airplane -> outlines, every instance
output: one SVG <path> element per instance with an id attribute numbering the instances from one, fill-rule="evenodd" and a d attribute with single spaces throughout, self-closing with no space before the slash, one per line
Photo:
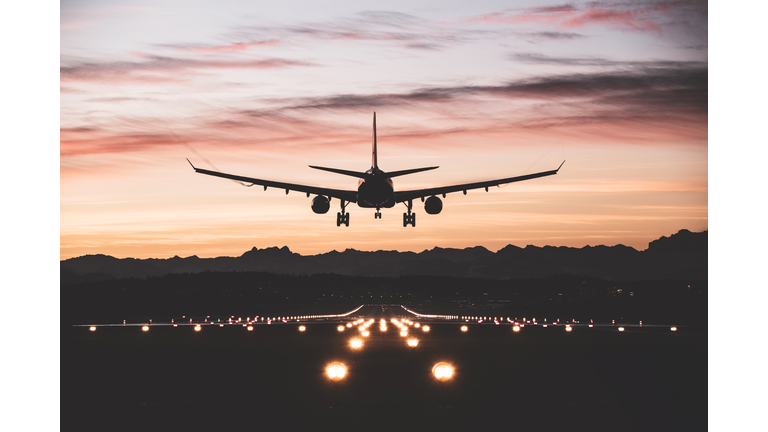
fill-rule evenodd
<path id="1" fill-rule="evenodd" d="M 455 185 L 413 190 L 396 191 L 391 178 L 435 169 L 439 166 L 418 168 L 387 172 L 380 169 L 377 162 L 377 146 L 376 115 L 374 111 L 373 120 L 372 157 L 371 168 L 364 172 L 360 172 L 334 168 L 330 168 L 310 165 L 311 168 L 359 178 L 357 190 L 343 190 L 287 183 L 229 174 L 195 167 L 187 158 L 187 160 L 197 173 L 263 186 L 265 191 L 269 187 L 284 189 L 287 195 L 290 190 L 306 193 L 308 198 L 311 194 L 318 195 L 311 201 L 311 208 L 315 214 L 324 214 L 328 212 L 332 197 L 340 200 L 340 210 L 337 214 L 337 226 L 343 224 L 348 227 L 350 216 L 346 211 L 346 206 L 351 203 L 355 203 L 362 208 L 376 208 L 375 219 L 381 219 L 380 208 L 392 208 L 398 203 L 403 203 L 408 211 L 403 214 L 403 227 L 416 226 L 416 215 L 413 211 L 413 200 L 418 199 L 424 202 L 425 212 L 430 215 L 439 214 L 444 206 L 438 194 L 445 198 L 446 194 L 461 191 L 466 195 L 468 190 L 484 188 L 487 193 L 489 187 L 557 174 L 564 162 L 557 169 L 513 177 Z"/>

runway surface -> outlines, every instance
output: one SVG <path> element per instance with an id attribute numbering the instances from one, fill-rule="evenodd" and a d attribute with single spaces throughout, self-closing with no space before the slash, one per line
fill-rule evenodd
<path id="1" fill-rule="evenodd" d="M 135 326 L 62 328 L 61 356 L 62 429 L 95 430 L 190 430 L 247 428 L 342 430 L 477 430 L 487 428 L 551 430 L 558 427 L 573 430 L 671 431 L 704 430 L 707 426 L 707 334 L 684 326 L 672 333 L 669 325 L 626 326 L 622 333 L 612 324 L 589 328 L 586 323 L 573 323 L 571 332 L 563 324 L 546 327 L 528 324 L 515 333 L 512 322 L 467 322 L 461 319 L 418 318 L 397 307 L 365 307 L 345 317 L 304 319 L 266 324 L 259 319 L 250 332 L 241 324 L 201 324 L 198 332 L 187 320 L 177 327 L 154 322 L 146 332 Z M 453 365 L 455 372 L 445 383 L 437 380 L 431 371 L 438 361 Z M 347 372 L 341 381 L 330 381 L 325 367 L 334 361 L 344 364 Z M 364 344 L 358 351 L 349 347 L 352 338 L 361 338 Z M 408 327 L 408 336 L 402 336 L 392 319 Z M 362 337 L 359 326 L 369 322 L 369 337 Z M 418 346 L 409 348 L 407 339 L 418 339 Z M 388 329 L 381 331 L 382 318 Z"/>

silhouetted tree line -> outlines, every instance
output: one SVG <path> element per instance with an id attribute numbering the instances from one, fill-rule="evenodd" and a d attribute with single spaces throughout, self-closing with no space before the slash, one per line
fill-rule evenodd
<path id="1" fill-rule="evenodd" d="M 205 272 L 195 273 L 171 274 L 159 277 L 117 279 L 65 284 L 61 285 L 61 316 L 65 324 L 92 322 L 118 322 L 123 319 L 139 320 L 151 317 L 158 319 L 186 316 L 248 316 L 261 315 L 342 312 L 362 303 L 401 303 L 416 309 L 452 309 L 458 314 L 487 314 L 493 312 L 499 315 L 569 317 L 600 320 L 625 319 L 696 321 L 706 321 L 707 301 L 707 281 L 641 281 L 619 282 L 569 275 L 520 280 L 496 280 L 433 276 L 367 277 L 346 276 L 333 274 L 287 275 L 259 272 Z"/>

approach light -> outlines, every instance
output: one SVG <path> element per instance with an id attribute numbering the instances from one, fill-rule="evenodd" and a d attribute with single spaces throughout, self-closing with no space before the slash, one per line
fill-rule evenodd
<path id="1" fill-rule="evenodd" d="M 363 343 L 364 342 L 360 339 L 356 338 L 351 340 L 350 341 L 350 347 L 354 349 L 359 349 L 362 347 Z"/>
<path id="2" fill-rule="evenodd" d="M 299 326 L 298 330 L 301 332 L 304 332 L 306 329 L 306 327 L 302 325 L 303 326 Z"/>
<path id="3" fill-rule="evenodd" d="M 677 327 L 671 327 L 670 330 L 674 332 L 677 331 Z M 93 327 L 92 328 L 93 330 Z"/>
<path id="4" fill-rule="evenodd" d="M 96 327 L 95 326 L 91 326 L 90 325 L 89 330 L 93 332 L 96 331 Z"/>
<path id="5" fill-rule="evenodd" d="M 422 329 L 423 332 L 428 332 L 430 331 L 430 327 L 428 326 L 423 326 Z"/>
<path id="6" fill-rule="evenodd" d="M 442 381 L 446 381 L 452 378 L 454 372 L 454 368 L 450 364 L 443 362 L 439 362 L 432 367 L 432 372 L 436 379 Z"/>
<path id="7" fill-rule="evenodd" d="M 568 326 L 566 326 L 565 329 L 566 332 L 570 332 L 572 331 L 572 327 Z"/>
<path id="8" fill-rule="evenodd" d="M 461 327 L 461 331 L 463 332 L 467 332 L 468 330 L 468 326 L 464 325 L 462 326 Z"/>
<path id="9" fill-rule="evenodd" d="M 400 332 L 400 336 L 403 337 L 407 336 L 408 333 L 407 330 L 403 330 Z"/>
<path id="10" fill-rule="evenodd" d="M 515 325 L 515 327 L 514 325 L 512 329 L 513 331 L 514 332 L 518 332 L 520 331 L 520 327 L 519 325 Z"/>
<path id="11" fill-rule="evenodd" d="M 145 325 L 143 326 L 142 327 L 142 331 L 147 332 L 149 331 L 149 326 Z"/>
<path id="12" fill-rule="evenodd" d="M 368 330 L 364 331 L 361 333 L 363 337 L 367 337 L 371 334 L 367 331 Z"/>
<path id="13" fill-rule="evenodd" d="M 419 328 L 421 325 L 419 323 L 415 323 L 414 326 L 414 327 Z"/>
<path id="14" fill-rule="evenodd" d="M 417 339 L 408 339 L 407 343 L 409 347 L 414 348 L 418 346 L 419 342 Z"/>
<path id="15" fill-rule="evenodd" d="M 349 328 L 353 327 L 352 326 L 352 323 L 347 323 L 346 327 Z"/>
<path id="16" fill-rule="evenodd" d="M 194 331 L 197 332 L 201 331 L 201 327 L 200 324 L 198 324 L 194 327 Z"/>
<path id="17" fill-rule="evenodd" d="M 254 327 L 253 329 L 253 326 L 249 325 L 248 327 L 247 325 L 247 330 L 249 331 L 253 331 Z"/>
<path id="18" fill-rule="evenodd" d="M 618 331 L 621 332 L 623 332 L 625 330 L 624 327 L 618 327 Z"/>
<path id="19" fill-rule="evenodd" d="M 331 380 L 335 381 L 339 381 L 345 377 L 346 373 L 346 368 L 343 364 L 338 362 L 334 362 L 327 366 L 326 373 Z"/>
<path id="20" fill-rule="evenodd" d="M 346 328 L 342 325 L 340 325 L 337 327 L 337 331 L 339 332 L 343 332 L 345 329 Z"/>

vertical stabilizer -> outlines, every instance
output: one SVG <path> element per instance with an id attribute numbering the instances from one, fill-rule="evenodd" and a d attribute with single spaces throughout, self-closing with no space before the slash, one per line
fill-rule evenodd
<path id="1" fill-rule="evenodd" d="M 377 147 L 376 124 L 376 114 L 374 111 L 373 118 L 373 125 L 372 148 L 372 168 L 378 168 L 377 161 Z"/>

